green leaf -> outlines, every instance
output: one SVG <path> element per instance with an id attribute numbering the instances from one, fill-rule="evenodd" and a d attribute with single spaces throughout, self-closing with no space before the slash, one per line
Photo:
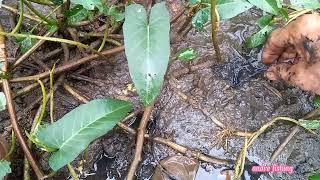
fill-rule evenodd
<path id="1" fill-rule="evenodd" d="M 145 106 L 151 105 L 160 92 L 160 89 L 162 85 L 168 64 L 170 52 L 170 38 L 169 40 L 170 22 L 169 13 L 163 2 L 154 5 L 151 10 L 151 11 L 148 23 L 146 11 L 142 5 L 134 4 L 131 5 L 126 8 L 125 17 L 123 28 L 125 47 L 125 51 L 128 62 L 130 74 L 141 100 Z"/>
<path id="2" fill-rule="evenodd" d="M 320 128 L 320 120 L 306 120 L 300 119 L 299 121 L 303 127 L 307 128 L 308 129 L 316 129 Z"/>
<path id="3" fill-rule="evenodd" d="M 182 61 L 190 61 L 196 58 L 197 56 L 197 55 L 196 51 L 192 48 L 183 48 L 179 50 L 176 55 L 177 58 Z"/>
<path id="4" fill-rule="evenodd" d="M 63 0 L 48 0 L 50 1 L 55 5 L 59 5 L 63 4 Z"/>
<path id="5" fill-rule="evenodd" d="M 102 4 L 101 0 L 71 0 L 71 2 L 77 5 L 82 5 L 85 9 L 90 10 L 95 10 L 93 9 L 98 8 L 101 13 L 103 10 L 103 2 Z"/>
<path id="6" fill-rule="evenodd" d="M 246 40 L 245 45 L 248 48 L 255 48 L 261 45 L 266 41 L 267 37 L 267 35 L 274 29 L 270 26 L 266 26 L 263 28 L 258 32 L 254 34 Z"/>
<path id="7" fill-rule="evenodd" d="M 314 106 L 317 106 L 315 107 L 320 108 L 320 96 L 318 95 L 316 95 L 313 101 Z"/>
<path id="8" fill-rule="evenodd" d="M 248 0 L 251 4 L 266 12 L 276 15 L 280 14 L 279 13 L 279 9 L 278 4 L 276 0 Z"/>
<path id="9" fill-rule="evenodd" d="M 87 19 L 90 13 L 90 12 L 81 5 L 77 5 L 75 6 L 71 9 L 66 11 L 65 12 L 64 14 L 67 19 L 67 23 L 70 25 L 76 24 L 77 23 L 81 21 Z"/>
<path id="10" fill-rule="evenodd" d="M 129 112 L 132 107 L 131 103 L 125 101 L 112 99 L 99 99 L 88 102 L 90 103 L 81 105 L 65 115 L 59 120 L 45 127 L 40 127 L 38 131 L 35 135 L 36 139 L 43 144 L 52 149 L 59 149 L 49 159 L 49 165 L 55 172 L 59 169 L 72 161 L 88 146 L 90 142 L 106 133 L 110 130 Z"/>
<path id="11" fill-rule="evenodd" d="M 17 41 L 20 46 L 20 52 L 23 54 L 27 52 L 30 48 L 32 48 L 37 41 L 36 39 L 33 39 L 29 37 L 24 37 L 26 38 L 17 38 Z M 30 33 L 24 33 L 22 34 L 27 34 L 27 35 Z"/>
<path id="12" fill-rule="evenodd" d="M 217 8 L 219 16 L 221 20 L 228 19 L 229 19 L 236 16 L 241 13 L 253 7 L 253 5 L 249 3 L 245 0 L 218 0 L 217 3 Z"/>
<path id="13" fill-rule="evenodd" d="M 271 22 L 273 18 L 273 15 L 268 14 L 266 15 L 265 15 L 261 17 L 257 20 L 257 23 L 260 28 L 264 28 L 266 26 L 270 25 Z"/>
<path id="14" fill-rule="evenodd" d="M 318 0 L 290 0 L 291 5 L 296 8 L 307 9 L 316 9 L 320 8 L 320 4 Z"/>
<path id="15" fill-rule="evenodd" d="M 308 177 L 308 180 L 320 180 L 320 173 L 319 173 L 312 175 Z"/>
<path id="16" fill-rule="evenodd" d="M 3 179 L 6 174 L 11 173 L 10 162 L 9 162 L 5 160 L 0 160 L 0 179 Z"/>
<path id="17" fill-rule="evenodd" d="M 198 30 L 203 30 L 204 26 L 209 20 L 211 15 L 210 16 L 211 9 L 210 11 L 210 7 L 205 7 L 207 8 L 203 8 L 198 11 L 192 18 L 192 25 Z"/>
<path id="18" fill-rule="evenodd" d="M 105 6 L 103 11 L 105 15 L 106 14 L 108 16 L 109 16 L 115 20 L 116 22 L 120 22 L 120 21 L 124 20 L 124 15 L 125 17 L 124 13 L 119 10 L 116 6 L 112 5 L 110 7 L 106 6 Z"/>
<path id="19" fill-rule="evenodd" d="M 4 93 L 2 92 L 0 92 L 0 111 L 4 110 L 5 108 L 6 110 L 6 98 Z"/>

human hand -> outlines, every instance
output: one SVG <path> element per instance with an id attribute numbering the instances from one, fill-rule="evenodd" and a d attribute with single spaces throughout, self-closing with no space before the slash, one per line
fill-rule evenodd
<path id="1" fill-rule="evenodd" d="M 304 90 L 313 92 L 320 95 L 320 40 L 318 40 L 320 36 L 320 16 L 315 14 L 309 14 L 300 17 L 286 26 L 278 29 L 271 33 L 263 50 L 262 57 L 263 64 L 272 65 L 267 69 L 266 77 L 271 80 L 283 80 Z"/>

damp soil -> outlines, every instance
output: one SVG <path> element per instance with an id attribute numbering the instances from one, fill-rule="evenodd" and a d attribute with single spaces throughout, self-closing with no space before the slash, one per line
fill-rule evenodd
<path id="1" fill-rule="evenodd" d="M 220 63 L 183 74 L 177 77 L 173 84 L 184 93 L 197 100 L 199 107 L 195 108 L 179 97 L 167 79 L 164 84 L 146 131 L 152 136 L 168 138 L 176 143 L 208 155 L 224 159 L 236 159 L 244 142 L 244 138 L 236 137 L 230 137 L 225 141 L 220 140 L 221 129 L 214 124 L 212 120 L 199 109 L 207 109 L 211 115 L 218 119 L 229 128 L 244 131 L 255 131 L 274 117 L 281 116 L 288 116 L 294 118 L 299 118 L 313 109 L 312 102 L 313 96 L 294 87 L 289 86 L 281 82 L 276 83 L 267 81 L 263 75 L 265 68 L 261 63 L 260 57 L 261 49 L 248 50 L 243 47 L 244 39 L 257 30 L 255 22 L 261 15 L 258 10 L 253 9 L 232 19 L 221 23 L 218 38 L 224 62 Z M 248 150 L 247 157 L 247 166 L 244 173 L 243 179 L 305 179 L 309 173 L 320 170 L 320 140 L 301 130 L 272 164 L 269 160 L 273 151 L 277 147 L 290 131 L 292 125 L 284 123 L 278 123 L 258 138 Z M 83 153 L 74 161 L 73 165 L 81 178 L 89 180 L 116 179 L 124 179 L 134 155 L 135 137 L 116 127 L 110 132 L 93 142 L 88 148 L 87 153 Z M 121 53 L 115 56 L 102 60 L 96 60 L 80 68 L 93 66 L 81 75 L 88 78 L 75 77 L 71 71 L 66 74 L 66 81 L 80 92 L 91 99 L 110 97 L 128 100 L 134 103 L 135 109 L 141 108 L 141 104 L 135 91 L 130 88 L 132 82 L 129 75 L 125 54 Z M 178 25 L 172 27 L 171 57 L 182 47 L 193 47 L 198 53 L 198 57 L 193 62 L 185 63 L 174 61 L 167 72 L 168 76 L 184 68 L 188 68 L 205 62 L 216 61 L 210 35 L 210 25 L 205 26 L 206 31 L 200 32 L 192 30 L 184 37 L 176 33 Z M 164 145 L 146 140 L 143 151 L 142 161 L 136 173 L 137 179 L 151 179 L 158 162 L 166 157 L 179 154 L 174 150 Z M 29 111 L 23 110 L 39 96 L 39 89 L 29 94 L 15 99 L 15 103 L 18 114 L 20 126 L 26 130 L 30 128 L 37 106 Z M 78 101 L 60 87 L 55 93 L 55 118 L 57 119 L 79 105 Z M 220 171 L 226 168 L 233 168 L 202 162 L 195 178 L 198 180 L 221 179 Z M 271 173 L 257 174 L 251 172 L 250 165 L 271 165 L 273 164 L 286 164 L 294 167 L 294 174 L 280 173 Z M 8 179 L 22 179 L 22 163 L 23 155 L 19 146 L 13 158 L 13 172 Z M 28 75 L 42 70 L 30 59 L 17 70 L 14 76 Z M 0 132 L 10 139 L 8 128 L 10 124 L 8 114 L 1 111 L 0 116 Z M 48 42 L 48 46 L 42 47 L 31 57 L 40 57 L 58 47 Z M 181 1 L 167 0 L 167 4 L 173 16 L 182 6 Z M 38 156 L 39 161 L 46 171 L 50 170 L 47 163 L 48 154 L 35 150 Z M 9 57 L 16 57 L 17 45 L 9 38 Z M 71 179 L 66 168 L 63 168 L 54 179 Z M 131 127 L 137 128 L 142 114 L 138 115 L 130 120 Z M 62 61 L 63 55 L 59 55 L 47 62 L 50 63 Z M 18 90 L 27 84 L 14 84 L 13 89 Z M 9 24 L 6 18 L 2 18 L 6 23 L 8 30 Z M 80 55 L 72 53 L 73 57 Z M 8 16 L 1 11 L 1 15 Z"/>

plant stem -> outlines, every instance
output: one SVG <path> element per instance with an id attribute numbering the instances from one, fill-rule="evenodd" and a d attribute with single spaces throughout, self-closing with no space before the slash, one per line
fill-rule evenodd
<path id="1" fill-rule="evenodd" d="M 69 162 L 67 165 L 69 171 L 71 175 L 73 180 L 79 180 L 79 179 L 74 169 Z"/>
<path id="2" fill-rule="evenodd" d="M 10 118 L 12 127 L 15 132 L 16 135 L 21 147 L 23 150 L 25 155 L 29 161 L 38 179 L 42 179 L 44 175 L 38 164 L 32 154 L 28 146 L 19 126 L 17 122 L 17 118 L 15 108 L 13 103 L 11 90 L 9 82 L 6 78 L 2 80 L 3 86 L 3 90 L 6 97 L 7 104 L 7 108 L 9 113 Z M 8 68 L 8 64 L 5 46 L 5 38 L 4 36 L 0 36 L 0 56 L 1 61 L 3 61 L 2 71 L 6 73 L 7 73 Z M 3 28 L 0 22 L 0 31 L 3 31 Z"/>
<path id="3" fill-rule="evenodd" d="M 16 33 L 18 32 L 23 20 L 24 14 L 24 0 L 20 0 L 20 16 L 18 21 L 15 27 L 12 31 L 11 33 Z"/>
<path id="4" fill-rule="evenodd" d="M 12 155 L 15 149 L 16 145 L 16 140 L 14 131 L 12 128 L 11 143 L 10 150 L 9 151 L 5 157 L 4 159 L 11 159 L 11 155 Z"/>
<path id="5" fill-rule="evenodd" d="M 51 1 L 45 0 L 30 0 L 28 1 L 33 2 L 39 4 L 51 6 L 54 5 Z"/>
<path id="6" fill-rule="evenodd" d="M 24 0 L 24 4 L 36 15 L 41 19 L 48 23 L 49 24 L 55 24 L 57 23 L 53 20 L 50 20 L 45 16 L 34 8 L 31 3 L 28 2 L 28 0 Z"/>
<path id="7" fill-rule="evenodd" d="M 98 50 L 100 52 L 104 47 L 108 36 L 109 28 L 108 29 L 109 26 L 108 19 L 106 25 L 107 25 L 105 31 L 103 39 L 101 44 Z"/>
<path id="8" fill-rule="evenodd" d="M 151 105 L 146 107 L 145 108 L 144 112 L 139 126 L 137 136 L 136 148 L 134 158 L 127 175 L 127 180 L 133 180 L 135 175 L 135 172 L 141 159 L 141 155 L 143 147 L 144 138 L 145 132 L 146 127 L 150 117 L 153 109 L 153 105 Z"/>
<path id="9" fill-rule="evenodd" d="M 220 63 L 222 61 L 221 56 L 219 45 L 218 46 L 217 34 L 219 22 L 219 16 L 217 12 L 216 4 L 216 0 L 211 0 L 211 15 L 212 31 L 212 40 L 216 55 L 217 58 Z"/>
<path id="10" fill-rule="evenodd" d="M 35 39 L 51 41 L 56 42 L 64 43 L 73 45 L 84 48 L 88 49 L 97 54 L 103 57 L 104 57 L 104 55 L 87 45 L 83 44 L 79 42 L 74 41 L 66 39 L 52 37 L 40 36 L 35 35 L 21 34 L 17 34 L 9 33 L 2 31 L 0 31 L 0 35 L 9 36 L 24 38 L 28 38 L 27 37 Z"/>
<path id="11" fill-rule="evenodd" d="M 5 8 L 7 10 L 12 12 L 16 14 L 19 14 L 19 11 L 16 9 L 10 6 L 9 6 L 2 4 L 1 7 Z M 24 17 L 28 18 L 29 19 L 33 20 L 37 22 L 41 22 L 43 20 L 36 18 L 38 17 L 31 16 L 33 15 L 25 14 L 24 12 Z M 46 22 L 45 23 L 46 25 Z"/>

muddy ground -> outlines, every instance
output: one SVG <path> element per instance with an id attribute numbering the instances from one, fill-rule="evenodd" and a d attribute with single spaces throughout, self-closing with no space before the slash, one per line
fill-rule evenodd
<path id="1" fill-rule="evenodd" d="M 156 104 L 147 130 L 152 136 L 168 138 L 177 143 L 208 155 L 225 159 L 236 159 L 244 142 L 243 137 L 229 137 L 227 147 L 218 135 L 222 131 L 202 111 L 186 102 L 173 90 L 173 85 L 180 90 L 197 101 L 202 109 L 207 109 L 211 115 L 223 122 L 227 127 L 245 131 L 254 131 L 273 118 L 279 116 L 288 116 L 294 118 L 299 118 L 314 108 L 312 104 L 313 96 L 296 88 L 292 87 L 280 82 L 276 83 L 269 82 L 263 77 L 264 67 L 260 62 L 260 49 L 248 50 L 243 48 L 243 43 L 246 37 L 257 30 L 255 22 L 261 14 L 258 10 L 253 9 L 230 20 L 221 23 L 219 36 L 220 46 L 225 62 L 200 69 L 180 76 L 171 84 L 166 79 L 161 93 Z M 133 157 L 136 138 L 117 127 L 113 131 L 98 139 L 91 144 L 88 150 L 88 162 L 82 164 L 85 154 L 81 154 L 73 164 L 83 179 L 124 179 Z M 113 57 L 91 62 L 92 68 L 81 75 L 91 78 L 83 81 L 75 78 L 70 71 L 66 76 L 66 81 L 83 94 L 91 99 L 109 97 L 124 99 L 134 102 L 136 110 L 141 107 L 136 92 L 128 89 L 131 83 L 124 52 Z M 273 164 L 286 164 L 294 167 L 294 174 L 281 173 L 257 174 L 250 172 L 250 165 L 246 168 L 244 179 L 305 179 L 308 174 L 320 170 L 320 140 L 304 131 L 299 132 Z M 168 77 L 184 68 L 211 61 L 216 61 L 210 35 L 210 25 L 206 26 L 207 32 L 199 32 L 192 30 L 184 37 L 175 33 L 179 25 L 175 24 L 172 28 L 172 57 L 178 49 L 185 47 L 191 47 L 197 50 L 198 58 L 190 63 L 174 62 L 168 71 Z M 271 165 L 269 160 L 273 151 L 288 134 L 292 125 L 278 122 L 274 127 L 262 135 L 248 150 L 247 158 L 247 164 Z M 143 153 L 143 159 L 136 174 L 138 179 L 150 179 L 158 162 L 165 157 L 177 154 L 177 152 L 163 145 L 146 140 Z M 24 109 L 40 95 L 38 90 L 15 100 L 21 127 L 29 129 L 37 107 L 30 111 L 24 113 Z M 59 88 L 55 94 L 55 114 L 56 120 L 77 106 L 81 103 L 75 99 L 63 89 Z M 217 179 L 221 170 L 227 167 L 202 162 L 196 180 Z M 22 161 L 23 157 L 19 147 L 14 156 L 13 172 L 8 179 L 20 179 L 22 175 Z M 42 70 L 30 59 L 17 70 L 14 76 L 25 76 Z M 8 140 L 10 139 L 7 128 L 10 124 L 7 112 L 0 112 L 0 132 L 5 134 Z M 58 47 L 51 43 L 46 43 L 50 46 L 41 47 L 39 52 L 32 56 L 39 57 Z M 181 7 L 181 1 L 167 0 L 172 15 Z M 9 57 L 16 57 L 17 46 L 9 38 Z M 48 154 L 38 151 L 40 163 L 49 171 L 46 161 Z M 66 179 L 70 178 L 65 167 L 54 179 Z M 137 128 L 141 114 L 131 120 L 131 127 Z M 48 61 L 48 65 L 62 59 L 62 55 Z M 13 90 L 19 89 L 27 84 L 14 84 Z"/>

